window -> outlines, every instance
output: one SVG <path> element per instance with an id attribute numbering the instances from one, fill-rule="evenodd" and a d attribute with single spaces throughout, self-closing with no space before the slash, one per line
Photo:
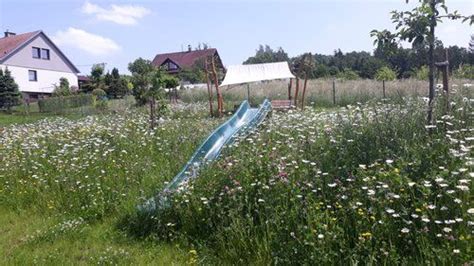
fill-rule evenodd
<path id="1" fill-rule="evenodd" d="M 49 49 L 41 49 L 41 58 L 46 60 L 50 60 L 50 53 Z"/>
<path id="2" fill-rule="evenodd" d="M 32 49 L 32 57 L 35 58 L 40 58 L 40 48 L 34 47 Z"/>
<path id="3" fill-rule="evenodd" d="M 28 70 L 29 77 L 29 81 L 37 81 L 37 71 L 33 70 Z"/>
<path id="4" fill-rule="evenodd" d="M 179 67 L 175 64 L 171 62 L 168 62 L 168 68 L 166 69 L 171 70 L 177 70 L 178 68 Z"/>

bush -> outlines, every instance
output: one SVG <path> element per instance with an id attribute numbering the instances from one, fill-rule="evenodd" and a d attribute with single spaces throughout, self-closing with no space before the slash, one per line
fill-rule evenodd
<path id="1" fill-rule="evenodd" d="M 345 80 L 355 80 L 360 78 L 358 74 L 354 71 L 350 69 L 344 69 L 343 71 L 339 72 L 336 76 L 337 78 Z"/>
<path id="2" fill-rule="evenodd" d="M 38 100 L 38 104 L 40 112 L 44 112 L 61 113 L 65 112 L 67 109 L 93 105 L 94 101 L 94 96 L 89 94 L 81 94 L 77 95 L 62 97 L 53 97 L 45 99 Z"/>
<path id="3" fill-rule="evenodd" d="M 458 69 L 456 69 L 453 73 L 454 77 L 462 79 L 474 79 L 474 65 L 460 65 Z"/>
<path id="4" fill-rule="evenodd" d="M 62 77 L 61 79 L 60 77 L 60 82 L 59 86 L 56 86 L 55 84 L 55 90 L 54 88 L 53 95 L 54 97 L 63 96 L 69 96 L 73 94 L 69 84 L 69 82 L 66 78 Z"/>
<path id="5" fill-rule="evenodd" d="M 429 70 L 427 66 L 423 66 L 416 70 L 415 74 L 415 78 L 419 80 L 427 80 L 429 75 Z"/>
<path id="6" fill-rule="evenodd" d="M 396 74 L 393 70 L 388 67 L 384 66 L 378 70 L 375 76 L 375 79 L 380 81 L 384 80 L 387 81 L 391 81 L 396 79 Z"/>
<path id="7" fill-rule="evenodd" d="M 105 91 L 101 89 L 95 89 L 92 91 L 92 95 L 93 95 L 100 99 L 104 98 L 107 95 Z"/>
<path id="8" fill-rule="evenodd" d="M 7 67 L 4 72 L 0 67 L 0 109 L 5 109 L 9 111 L 12 107 L 21 104 L 21 94 L 18 89 L 18 86 L 11 74 Z"/>

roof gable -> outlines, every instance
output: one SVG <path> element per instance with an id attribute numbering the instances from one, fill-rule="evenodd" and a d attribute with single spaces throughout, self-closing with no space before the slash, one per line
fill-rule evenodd
<path id="1" fill-rule="evenodd" d="M 27 45 L 32 42 L 40 36 L 44 38 L 44 39 L 50 47 L 54 49 L 64 62 L 76 73 L 80 72 L 76 67 L 52 41 L 48 36 L 41 31 L 36 31 L 34 32 L 27 33 L 6 37 L 0 39 L 0 63 L 2 63 L 14 55 Z"/>
<path id="2" fill-rule="evenodd" d="M 17 50 L 24 44 L 40 33 L 40 31 L 34 31 L 36 32 L 32 32 L 1 38 L 0 39 L 0 62 L 4 60 L 9 56 L 15 52 Z"/>
<path id="3" fill-rule="evenodd" d="M 160 54 L 156 55 L 152 63 L 152 64 L 156 66 L 160 66 L 168 60 L 170 60 L 179 66 L 180 68 L 191 67 L 199 60 L 216 54 L 218 55 L 217 51 L 214 47 L 209 49 L 190 51 Z"/>

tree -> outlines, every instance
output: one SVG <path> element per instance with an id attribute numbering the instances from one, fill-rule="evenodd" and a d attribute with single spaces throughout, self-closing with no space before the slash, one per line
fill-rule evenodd
<path id="1" fill-rule="evenodd" d="M 94 64 L 91 69 L 91 72 L 89 76 L 90 80 L 81 86 L 81 91 L 86 93 L 90 93 L 91 92 L 95 89 L 100 89 L 106 91 L 106 85 L 104 79 L 104 65 L 102 64 Z"/>
<path id="2" fill-rule="evenodd" d="M 68 96 L 72 95 L 72 93 L 68 79 L 61 77 L 59 81 L 59 86 L 56 86 L 55 84 L 55 88 L 53 92 L 53 96 Z"/>
<path id="3" fill-rule="evenodd" d="M 132 73 L 132 77 L 131 81 L 133 85 L 132 93 L 134 96 L 138 105 L 144 105 L 148 102 L 147 92 L 149 89 L 151 81 L 150 80 L 150 76 L 154 69 L 153 64 L 152 66 L 151 61 L 139 58 L 133 62 L 128 65 L 128 70 Z"/>
<path id="4" fill-rule="evenodd" d="M 91 79 L 97 82 L 101 80 L 102 76 L 104 73 L 104 68 L 103 64 L 94 64 L 91 69 Z"/>
<path id="5" fill-rule="evenodd" d="M 171 97 L 172 91 L 175 95 L 175 100 L 177 101 L 178 96 L 177 93 L 177 88 L 179 85 L 179 80 L 176 78 L 170 75 L 165 74 L 162 78 L 162 83 L 164 87 L 164 88 L 168 89 L 168 91 Z"/>
<path id="6" fill-rule="evenodd" d="M 104 80 L 106 84 L 107 90 L 107 95 L 111 98 L 121 98 L 124 96 L 128 93 L 128 85 L 126 80 L 122 77 L 121 77 L 117 68 L 113 68 L 110 75 L 108 72 L 105 76 Z"/>
<path id="7" fill-rule="evenodd" d="M 337 78 L 345 80 L 355 80 L 360 78 L 360 76 L 354 71 L 350 69 L 346 68 L 347 69 L 343 69 L 343 71 L 340 71 L 336 76 Z"/>
<path id="8" fill-rule="evenodd" d="M 396 78 L 396 74 L 393 70 L 386 66 L 382 67 L 377 71 L 377 72 L 375 76 L 376 80 L 383 81 L 388 81 L 395 80 Z"/>
<path id="9" fill-rule="evenodd" d="M 452 13 L 448 13 L 448 9 L 445 3 L 445 0 L 419 0 L 420 6 L 415 8 L 411 11 L 404 11 L 400 12 L 396 11 L 392 11 L 392 22 L 396 24 L 396 29 L 401 40 L 409 41 L 415 47 L 427 42 L 428 48 L 428 55 L 429 71 L 428 75 L 429 83 L 429 93 L 428 116 L 427 114 L 428 123 L 433 123 L 432 111 L 435 94 L 434 78 L 435 66 L 435 40 L 436 42 L 435 30 L 436 26 L 441 22 L 444 17 L 452 20 L 461 19 L 464 21 L 470 20 L 470 24 L 474 23 L 474 15 L 468 17 L 462 16 L 456 11 Z M 444 15 L 439 14 L 441 10 L 444 10 Z"/>
<path id="10" fill-rule="evenodd" d="M 164 100 L 164 87 L 172 83 L 167 75 L 160 69 L 153 66 L 149 60 L 138 58 L 128 66 L 129 70 L 132 74 L 132 81 L 134 89 L 134 95 L 138 105 L 145 105 L 148 101 L 150 108 L 150 128 L 154 130 L 156 122 L 156 117 L 161 116 L 166 108 L 166 103 Z M 157 100 L 159 105 L 157 106 Z"/>
<path id="11" fill-rule="evenodd" d="M 472 36 L 471 34 L 471 39 L 469 43 L 469 51 L 470 53 L 474 53 L 474 33 Z"/>
<path id="12" fill-rule="evenodd" d="M 395 35 L 385 30 L 380 32 L 376 30 L 372 31 L 372 35 L 377 37 L 376 43 L 379 43 L 379 40 L 385 38 L 378 38 L 384 33 L 392 39 L 396 36 L 401 40 L 407 41 L 411 43 L 413 48 L 421 48 L 428 47 L 427 55 L 429 68 L 428 78 L 429 80 L 429 97 L 428 112 L 427 119 L 429 124 L 433 123 L 432 111 L 433 107 L 433 102 L 435 94 L 434 80 L 435 64 L 435 47 L 436 43 L 435 28 L 445 18 L 453 20 L 460 19 L 464 21 L 470 20 L 470 24 L 474 23 L 474 15 L 468 16 L 461 16 L 456 10 L 452 13 L 448 13 L 448 9 L 444 0 L 419 0 L 420 5 L 409 11 L 392 11 L 392 21 L 396 26 L 397 31 Z M 444 10 L 444 15 L 440 14 L 440 10 Z M 410 1 L 406 0 L 407 4 Z"/>
<path id="13" fill-rule="evenodd" d="M 392 34 L 390 31 L 386 30 L 378 31 L 376 30 L 372 30 L 370 34 L 371 37 L 375 37 L 374 44 L 376 48 L 374 52 L 374 56 L 381 59 L 386 60 L 392 56 L 397 52 L 398 48 L 398 43 L 396 38 L 397 36 L 396 34 Z"/>
<path id="14" fill-rule="evenodd" d="M 186 67 L 181 70 L 178 75 L 179 79 L 185 81 L 189 82 L 192 84 L 200 83 L 204 83 L 206 82 L 205 69 L 205 60 L 199 59 L 190 67 Z"/>
<path id="15" fill-rule="evenodd" d="M 264 45 L 260 45 L 256 52 L 255 56 L 251 57 L 249 57 L 245 62 L 244 60 L 243 64 L 253 64 L 268 63 L 275 62 L 290 61 L 290 60 L 287 53 L 280 47 L 275 51 L 268 45 L 262 46 Z"/>
<path id="16" fill-rule="evenodd" d="M 21 100 L 21 94 L 19 91 L 18 86 L 11 75 L 11 72 L 6 68 L 4 72 L 0 67 L 0 109 L 5 109 L 8 111 L 10 111 L 12 107 L 20 104 Z"/>

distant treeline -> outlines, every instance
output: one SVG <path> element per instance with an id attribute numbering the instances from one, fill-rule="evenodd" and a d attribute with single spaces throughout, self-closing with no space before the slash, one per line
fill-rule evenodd
<path id="1" fill-rule="evenodd" d="M 419 77 L 426 73 L 426 65 L 428 65 L 428 47 L 411 48 L 393 47 L 388 52 L 386 48 L 376 48 L 373 53 L 364 51 L 358 52 L 354 51 L 345 53 L 339 49 L 335 50 L 333 55 L 311 54 L 314 63 L 310 64 L 311 69 L 308 73 L 310 78 L 338 77 L 355 78 L 366 78 L 371 79 L 375 78 L 377 71 L 383 67 L 388 67 L 396 73 L 397 78 L 402 78 Z M 474 67 L 474 54 L 473 41 L 471 41 L 470 48 L 467 49 L 462 47 L 452 46 L 447 47 L 451 72 L 465 78 L 472 78 Z M 276 50 L 267 45 L 260 45 L 255 55 L 247 59 L 243 64 L 251 64 L 284 61 L 288 61 L 293 68 L 298 65 L 298 63 L 306 54 L 290 58 L 286 52 L 281 47 Z M 435 53 L 436 61 L 445 61 L 446 50 L 441 42 L 437 42 Z"/>

